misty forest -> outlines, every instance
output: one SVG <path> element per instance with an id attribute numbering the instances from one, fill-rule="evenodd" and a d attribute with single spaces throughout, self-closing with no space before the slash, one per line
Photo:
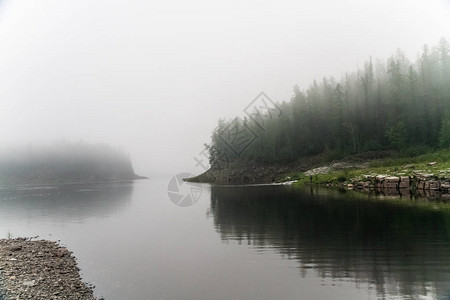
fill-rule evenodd
<path id="1" fill-rule="evenodd" d="M 330 159 L 365 151 L 398 150 L 400 154 L 406 156 L 422 154 L 440 148 L 450 147 L 450 46 L 447 39 L 443 38 L 434 47 L 425 46 L 415 62 L 410 62 L 402 51 L 398 50 L 385 61 L 369 59 L 355 71 L 345 73 L 339 81 L 334 78 L 324 78 L 320 81 L 315 81 L 305 90 L 295 85 L 293 95 L 290 101 L 279 104 L 280 116 L 267 113 L 258 115 L 264 120 L 263 128 L 258 128 L 250 118 L 237 118 L 228 121 L 220 120 L 212 135 L 212 142 L 209 146 L 210 162 L 214 169 L 224 157 L 231 162 L 254 161 L 263 163 L 290 162 L 302 157 L 321 154 Z M 229 142 L 223 140 L 224 131 L 234 132 L 234 142 L 241 143 L 254 140 L 242 153 L 236 154 Z"/>
<path id="2" fill-rule="evenodd" d="M 36 146 L 31 145 L 11 150 L 7 150 L 0 154 L 0 181 L 4 183 L 56 182 L 77 182 L 109 180 L 128 180 L 140 178 L 134 172 L 130 158 L 124 151 L 104 144 L 91 144 L 83 142 L 72 143 L 64 141 L 60 141 L 46 146 Z"/>

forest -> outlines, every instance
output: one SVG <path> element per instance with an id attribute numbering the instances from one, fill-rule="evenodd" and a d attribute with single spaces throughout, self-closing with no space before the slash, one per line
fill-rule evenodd
<path id="1" fill-rule="evenodd" d="M 225 120 L 221 119 L 212 134 L 212 140 L 208 147 L 211 168 L 218 168 L 225 163 L 252 161 L 263 163 L 291 162 L 303 157 L 315 155 L 324 155 L 332 160 L 360 152 L 390 150 L 404 156 L 418 155 L 439 149 L 450 147 L 450 46 L 447 38 L 441 38 L 437 44 L 431 47 L 426 45 L 414 61 L 410 61 L 402 51 L 398 50 L 385 60 L 368 59 L 363 65 L 352 72 L 347 72 L 338 80 L 332 77 L 326 77 L 319 81 L 314 80 L 306 90 L 295 85 L 291 100 L 276 104 L 280 112 L 276 115 L 258 112 L 264 126 L 258 126 L 253 119 L 248 117 Z"/>
<path id="2" fill-rule="evenodd" d="M 74 143 L 63 141 L 59 141 L 52 144 L 46 145 L 30 145 L 23 147 L 17 147 L 13 149 L 2 149 L 2 153 L 0 153 L 0 183 L 7 183 L 64 182 L 78 182 L 106 180 L 128 180 L 140 178 L 134 172 L 130 158 L 124 151 L 105 144 L 91 144 L 83 142 Z"/>

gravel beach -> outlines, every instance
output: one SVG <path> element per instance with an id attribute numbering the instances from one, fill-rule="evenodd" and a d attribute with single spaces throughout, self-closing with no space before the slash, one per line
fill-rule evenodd
<path id="1" fill-rule="evenodd" d="M 93 295 L 93 287 L 87 284 L 82 282 L 75 258 L 69 250 L 55 242 L 44 240 L 31 241 L 30 239 L 20 238 L 14 239 L 0 239 L 0 299 L 10 300 L 17 299 L 96 299 Z"/>

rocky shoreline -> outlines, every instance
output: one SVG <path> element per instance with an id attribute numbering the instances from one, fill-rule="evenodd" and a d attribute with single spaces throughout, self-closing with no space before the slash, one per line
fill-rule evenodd
<path id="1" fill-rule="evenodd" d="M 335 187 L 363 192 L 374 192 L 378 195 L 391 196 L 410 197 L 429 198 L 446 200 L 450 198 L 450 168 L 443 166 L 437 167 L 437 162 L 429 162 L 417 170 L 415 164 L 404 165 L 400 168 L 394 167 L 395 170 L 385 169 L 384 172 L 377 172 L 363 167 L 357 174 L 350 177 L 351 171 L 345 171 L 351 169 L 355 170 L 355 166 L 345 166 L 341 167 L 333 165 L 321 167 L 309 170 L 303 174 L 309 178 L 307 181 L 303 180 L 303 183 L 308 183 L 330 187 Z M 339 170 L 344 171 L 344 173 L 338 173 Z"/>
<path id="2" fill-rule="evenodd" d="M 60 299 L 93 300 L 98 299 L 93 296 L 93 286 L 82 282 L 75 258 L 69 250 L 55 242 L 44 240 L 34 240 L 23 238 L 17 238 L 15 239 L 0 239 L 0 299 L 4 300 L 21 299 Z"/>
<path id="3" fill-rule="evenodd" d="M 303 160 L 290 164 L 258 164 L 253 162 L 237 165 L 231 165 L 226 169 L 219 170 L 213 168 L 198 176 L 186 180 L 193 182 L 202 182 L 214 184 L 251 184 L 255 183 L 298 184 L 308 184 L 367 192 L 388 196 L 431 198 L 446 200 L 450 198 L 450 166 L 445 162 L 424 161 L 413 164 L 404 164 L 387 167 L 371 167 L 372 162 L 383 162 L 383 157 L 390 158 L 390 152 L 381 153 L 364 153 L 326 164 L 318 157 L 312 158 L 308 161 Z"/>
<path id="4" fill-rule="evenodd" d="M 433 198 L 443 196 L 445 197 L 450 196 L 450 178 L 437 176 L 439 175 L 416 172 L 409 175 L 403 174 L 396 176 L 392 176 L 383 174 L 379 175 L 366 175 L 361 178 L 355 178 L 345 186 L 350 189 L 365 191 L 373 190 L 386 195 L 397 195 L 404 196 L 413 194 L 425 198 Z"/>
<path id="5" fill-rule="evenodd" d="M 315 166 L 319 166 L 325 163 L 326 159 L 320 156 L 301 158 L 293 163 L 273 163 L 269 164 L 252 161 L 241 163 L 234 163 L 226 166 L 226 168 L 219 169 L 212 167 L 205 172 L 197 176 L 186 179 L 187 181 L 192 182 L 219 184 L 261 184 L 272 183 L 285 176 L 288 174 L 295 172 L 303 172 Z"/>
<path id="6" fill-rule="evenodd" d="M 186 179 L 186 181 L 192 182 L 218 184 L 248 184 L 271 183 L 283 181 L 288 181 L 284 179 L 294 173 L 302 173 L 325 164 L 329 161 L 328 157 L 321 155 L 306 157 L 301 158 L 294 162 L 288 163 L 264 163 L 252 161 L 232 163 L 224 168 L 220 169 L 212 167 L 205 172 L 197 176 Z M 369 161 L 389 157 L 393 153 L 390 151 L 373 151 L 369 152 L 361 153 L 338 160 L 331 163 L 335 167 L 343 169 L 348 168 L 363 168 L 367 166 Z M 329 171 L 329 167 L 322 167 L 328 169 Z"/>

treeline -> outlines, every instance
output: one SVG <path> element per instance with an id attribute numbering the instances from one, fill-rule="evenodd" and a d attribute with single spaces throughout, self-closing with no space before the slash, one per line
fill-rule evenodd
<path id="1" fill-rule="evenodd" d="M 123 180 L 140 178 L 134 172 L 130 158 L 124 151 L 107 145 L 99 144 L 90 144 L 82 142 L 72 143 L 65 141 L 46 146 L 38 146 L 34 145 L 12 149 L 4 149 L 0 155 L 0 182 L 7 183 L 17 183 L 40 182 L 55 181 L 59 182 L 82 181 L 115 180 Z"/>
<path id="2" fill-rule="evenodd" d="M 314 81 L 310 87 L 304 90 L 294 86 L 294 93 L 290 101 L 277 104 L 280 114 L 262 114 L 258 117 L 264 122 L 256 125 L 253 118 L 237 118 L 229 121 L 219 120 L 219 124 L 212 134 L 212 142 L 209 147 L 210 161 L 213 168 L 225 160 L 232 161 L 287 162 L 303 157 L 320 154 L 326 154 L 333 158 L 365 151 L 375 151 L 395 149 L 406 155 L 420 154 L 438 148 L 450 147 L 450 46 L 447 39 L 442 38 L 436 46 L 432 47 L 425 46 L 415 62 L 409 61 L 403 52 L 399 50 L 385 61 L 368 60 L 363 67 L 344 75 L 342 79 L 326 78 L 319 82 Z"/>

